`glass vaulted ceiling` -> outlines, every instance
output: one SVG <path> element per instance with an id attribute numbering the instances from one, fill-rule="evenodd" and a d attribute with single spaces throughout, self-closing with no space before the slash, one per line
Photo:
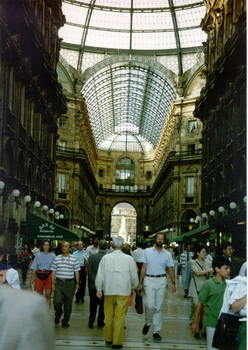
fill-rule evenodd
<path id="1" fill-rule="evenodd" d="M 97 146 L 104 149 L 132 151 L 146 151 L 156 147 L 168 113 L 173 100 L 176 96 L 176 89 L 172 79 L 159 68 L 162 65 L 175 74 L 179 75 L 196 65 L 203 56 L 202 47 L 202 42 L 206 40 L 206 35 L 201 29 L 200 24 L 205 12 L 205 1 L 189 0 L 63 0 L 63 12 L 66 18 L 66 24 L 61 29 L 59 34 L 63 40 L 61 44 L 61 55 L 75 68 L 85 74 L 85 78 L 82 92 L 85 97 Z M 120 57 L 109 62 L 101 67 L 101 62 L 106 62 L 106 57 Z M 157 62 L 159 67 L 153 64 L 150 62 Z M 92 74 L 87 74 L 90 68 Z"/>

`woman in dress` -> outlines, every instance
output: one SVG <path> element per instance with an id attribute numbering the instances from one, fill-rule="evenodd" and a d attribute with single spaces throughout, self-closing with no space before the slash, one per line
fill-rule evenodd
<path id="1" fill-rule="evenodd" d="M 194 316 L 196 304 L 198 303 L 198 296 L 201 289 L 204 283 L 209 277 L 213 271 L 211 262 L 206 259 L 207 252 L 205 247 L 200 244 L 196 246 L 192 260 L 189 261 L 189 268 L 191 272 L 192 277 L 190 282 L 189 291 L 189 295 L 192 299 L 191 300 L 191 305 L 190 324 L 192 323 Z M 201 313 L 200 323 L 203 337 L 206 337 L 206 333 L 204 325 L 204 308 L 202 315 Z M 194 336 L 195 338 L 199 338 L 199 333 L 195 333 Z"/>
<path id="2" fill-rule="evenodd" d="M 31 267 L 32 272 L 30 282 L 31 287 L 34 283 L 34 290 L 39 293 L 43 295 L 43 291 L 45 290 L 45 295 L 47 303 L 50 309 L 51 304 L 52 284 L 52 274 L 51 267 L 54 257 L 55 259 L 55 254 L 51 252 L 51 242 L 45 239 L 42 243 L 41 252 L 37 253 Z"/>
<path id="3" fill-rule="evenodd" d="M 24 284 L 26 283 L 27 273 L 30 266 L 32 262 L 33 258 L 33 254 L 30 247 L 28 243 L 24 243 L 23 249 L 22 250 L 18 258 L 18 259 L 21 264 L 22 278 L 22 284 Z"/>

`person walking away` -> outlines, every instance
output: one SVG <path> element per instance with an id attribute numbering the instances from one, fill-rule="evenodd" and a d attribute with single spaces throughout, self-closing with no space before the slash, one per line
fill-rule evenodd
<path id="1" fill-rule="evenodd" d="M 224 256 L 229 259 L 229 260 L 231 264 L 230 269 L 230 279 L 232 279 L 237 276 L 239 275 L 239 271 L 243 263 L 244 262 L 240 259 L 233 256 L 233 253 L 234 251 L 232 243 L 228 242 L 223 242 L 221 246 L 221 248 L 223 255 Z"/>
<path id="2" fill-rule="evenodd" d="M 191 326 L 193 333 L 199 333 L 199 320 L 202 309 L 205 304 L 206 310 L 206 318 L 205 325 L 206 323 L 207 343 L 207 349 L 212 350 L 216 349 L 212 345 L 215 328 L 217 324 L 220 312 L 223 302 L 223 298 L 226 287 L 226 280 L 230 274 L 230 261 L 226 258 L 222 256 L 218 256 L 213 259 L 212 267 L 214 272 L 214 276 L 205 282 L 199 293 L 199 301 L 196 306 L 196 310 L 195 312 L 194 319 Z"/>
<path id="3" fill-rule="evenodd" d="M 33 254 L 28 243 L 24 243 L 24 244 L 23 248 L 18 258 L 21 264 L 22 280 L 22 284 L 25 284 L 26 282 L 27 275 L 28 269 L 30 266 L 32 262 L 33 258 Z"/>
<path id="4" fill-rule="evenodd" d="M 164 233 L 157 233 L 155 237 L 155 243 L 154 247 L 148 248 L 145 249 L 140 260 L 143 264 L 141 269 L 139 285 L 138 289 L 141 293 L 143 289 L 145 293 L 144 297 L 145 313 L 146 322 L 143 328 L 142 333 L 146 336 L 152 323 L 153 325 L 153 340 L 161 340 L 160 332 L 162 325 L 162 310 L 166 289 L 166 285 L 167 281 L 166 276 L 166 271 L 168 271 L 172 284 L 172 292 L 176 292 L 174 269 L 173 270 L 174 265 L 171 253 L 164 249 L 163 246 L 165 239 Z"/>
<path id="5" fill-rule="evenodd" d="M 179 266 L 183 267 L 182 268 L 182 282 L 184 289 L 184 298 L 187 298 L 190 281 L 190 271 L 188 267 L 188 263 L 190 259 L 192 259 L 193 254 L 191 251 L 191 246 L 188 244 L 186 244 L 184 252 L 181 254 L 180 258 L 180 262 Z"/>
<path id="6" fill-rule="evenodd" d="M 2 262 L 4 258 L 4 251 L 0 246 L 0 283 L 2 284 L 6 284 L 10 286 L 15 289 L 21 289 L 19 280 L 19 276 L 18 272 L 14 269 L 13 270 L 12 266 L 3 264 Z"/>
<path id="7" fill-rule="evenodd" d="M 104 325 L 104 300 L 103 298 L 99 299 L 96 294 L 97 292 L 95 284 L 95 281 L 99 265 L 101 260 L 106 253 L 106 248 L 107 250 L 108 245 L 106 240 L 101 240 L 99 243 L 99 251 L 97 254 L 93 254 L 89 257 L 88 264 L 88 285 L 90 300 L 90 313 L 88 325 L 89 328 L 93 328 L 93 325 L 95 321 L 97 311 L 97 307 L 99 308 L 98 311 L 98 316 L 97 323 L 99 327 L 105 326 Z"/>
<path id="8" fill-rule="evenodd" d="M 138 287 L 138 275 L 136 269 L 136 265 L 134 260 L 131 256 L 124 254 L 121 250 L 125 240 L 121 236 L 117 236 L 113 241 L 114 252 L 105 255 L 100 262 L 95 282 L 97 291 L 97 297 L 101 299 L 104 293 L 104 311 L 105 317 L 104 338 L 107 346 L 112 346 L 113 349 L 119 349 L 123 347 L 124 327 L 124 323 L 126 312 L 127 312 L 128 298 L 132 290 Z"/>
<path id="9" fill-rule="evenodd" d="M 140 242 L 136 242 L 137 249 L 136 249 L 131 253 L 133 258 L 134 258 L 135 261 L 138 269 L 138 273 L 140 276 L 140 272 L 142 265 L 142 261 L 141 263 L 140 259 L 142 255 L 144 250 L 141 246 L 141 243 Z"/>
<path id="10" fill-rule="evenodd" d="M 82 241 L 78 241 L 77 244 L 77 250 L 73 252 L 73 255 L 76 256 L 80 265 L 79 278 L 79 288 L 76 293 L 76 303 L 84 302 L 85 292 L 86 285 L 87 269 L 87 261 L 85 257 L 84 244 Z"/>
<path id="11" fill-rule="evenodd" d="M 189 262 L 189 267 L 192 276 L 189 287 L 189 294 L 188 294 L 191 298 L 191 313 L 189 318 L 190 324 L 192 323 L 194 318 L 195 308 L 198 302 L 198 296 L 201 289 L 205 281 L 209 279 L 211 273 L 213 272 L 212 265 L 206 258 L 207 253 L 206 248 L 202 245 L 198 244 L 195 249 L 194 254 L 192 258 Z M 200 316 L 200 320 L 199 322 L 202 334 L 202 337 L 206 337 L 205 322 L 205 317 L 204 308 L 202 308 L 202 312 Z M 194 336 L 195 338 L 199 338 L 199 333 L 195 333 Z"/>
<path id="12" fill-rule="evenodd" d="M 62 327 L 69 327 L 69 321 L 72 309 L 72 301 L 74 296 L 75 290 L 75 285 L 74 276 L 76 279 L 76 289 L 79 290 L 79 276 L 80 266 L 76 256 L 70 254 L 70 250 L 71 246 L 69 241 L 65 241 L 62 246 L 62 254 L 55 257 L 52 264 L 51 268 L 52 272 L 52 283 L 54 294 L 54 301 L 55 319 L 54 321 L 57 326 L 60 322 L 60 319 L 64 311 L 64 316 L 62 320 Z"/>
<path id="13" fill-rule="evenodd" d="M 90 255 L 98 253 L 99 249 L 99 237 L 97 236 L 95 236 L 93 240 L 93 244 L 88 246 L 86 249 L 86 254 L 85 256 L 87 260 L 89 259 Z"/>
<path id="14" fill-rule="evenodd" d="M 35 258 L 30 268 L 32 272 L 30 280 L 31 287 L 34 283 L 34 290 L 42 295 L 45 289 L 45 296 L 49 309 L 51 306 L 52 282 L 52 275 L 51 266 L 53 261 L 56 255 L 50 251 L 52 251 L 51 243 L 49 240 L 45 240 L 42 242 L 41 251 L 36 254 Z"/>

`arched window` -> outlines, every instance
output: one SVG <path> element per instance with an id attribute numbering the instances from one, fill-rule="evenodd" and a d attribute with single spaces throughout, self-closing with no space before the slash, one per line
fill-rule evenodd
<path id="1" fill-rule="evenodd" d="M 196 218 L 197 214 L 194 210 L 188 209 L 190 210 L 186 210 L 181 217 L 181 232 L 184 233 L 189 231 L 190 230 L 194 229 L 196 226 L 196 224 L 195 223 L 191 223 L 190 220 L 191 219 L 193 218 L 194 219 Z"/>
<path id="2" fill-rule="evenodd" d="M 116 165 L 116 188 L 115 186 L 116 191 L 123 192 L 133 192 L 134 190 L 134 183 L 135 169 L 135 165 L 132 159 L 125 157 L 120 159 L 119 160 Z"/>

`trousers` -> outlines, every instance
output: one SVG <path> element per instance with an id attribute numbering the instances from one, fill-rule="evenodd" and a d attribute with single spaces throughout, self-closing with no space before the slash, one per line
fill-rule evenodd
<path id="1" fill-rule="evenodd" d="M 124 334 L 124 324 L 125 316 L 127 311 L 128 303 L 128 296 L 124 296 L 114 295 L 108 296 L 104 295 L 104 311 L 105 319 L 104 336 L 104 340 L 108 342 L 112 342 L 113 345 L 122 345 Z"/>
<path id="2" fill-rule="evenodd" d="M 68 323 L 71 314 L 72 308 L 72 301 L 74 296 L 75 288 L 75 284 L 74 280 L 68 281 L 64 281 L 56 280 L 55 284 L 54 301 L 53 299 L 55 313 L 55 317 L 61 318 L 60 317 L 62 316 L 64 310 L 64 312 L 64 316 L 62 322 L 63 323 Z"/>
<path id="3" fill-rule="evenodd" d="M 97 291 L 98 290 L 89 288 L 90 304 L 90 317 L 89 317 L 92 322 L 94 322 L 96 317 L 97 309 L 97 308 L 99 304 L 98 317 L 97 321 L 98 325 L 103 325 L 104 321 L 104 311 L 103 307 L 104 303 L 103 297 L 102 299 L 99 299 L 96 295 Z"/>
<path id="4" fill-rule="evenodd" d="M 157 333 L 161 330 L 162 326 L 162 311 L 164 298 L 166 290 L 166 277 L 145 277 L 144 279 L 143 286 L 145 293 L 143 300 L 145 308 L 145 315 L 146 325 L 149 326 L 153 323 L 153 333 Z"/>
<path id="5" fill-rule="evenodd" d="M 79 301 L 81 300 L 82 302 L 85 296 L 86 281 L 86 277 L 85 268 L 84 266 L 80 268 L 79 274 L 79 278 L 80 286 L 76 293 L 76 301 L 80 302 Z"/>

